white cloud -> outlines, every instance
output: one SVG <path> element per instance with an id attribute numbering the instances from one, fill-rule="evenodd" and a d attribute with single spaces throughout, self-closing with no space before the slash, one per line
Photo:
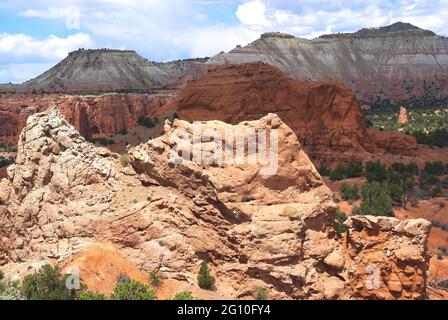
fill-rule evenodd
<path id="1" fill-rule="evenodd" d="M 19 13 L 19 16 L 35 18 L 50 19 L 64 19 L 67 29 L 80 29 L 81 12 L 78 6 L 73 5 L 69 5 L 64 7 L 55 7 L 51 6 L 45 10 L 41 10 L 29 9 L 25 11 Z"/>
<path id="2" fill-rule="evenodd" d="M 89 35 L 81 33 L 74 34 L 64 38 L 54 36 L 50 36 L 44 39 L 36 39 L 24 34 L 10 34 L 4 33 L 0 35 L 0 83 L 9 82 L 21 82 L 29 79 L 41 73 L 68 55 L 68 53 L 81 47 L 93 47 L 93 42 Z"/>
<path id="3" fill-rule="evenodd" d="M 268 27 L 272 24 L 269 21 L 266 16 L 267 7 L 262 1 L 258 0 L 253 0 L 240 5 L 239 6 L 236 12 L 236 15 L 241 22 L 246 25 L 255 26 L 261 26 Z"/>
<path id="4" fill-rule="evenodd" d="M 93 42 L 89 34 L 79 33 L 63 38 L 52 35 L 44 39 L 36 39 L 24 34 L 12 34 L 4 33 L 0 35 L 0 63 L 10 62 L 37 62 L 46 61 L 46 62 L 64 58 L 69 52 L 82 47 L 89 47 L 93 46 Z"/>
<path id="5" fill-rule="evenodd" d="M 261 32 L 274 31 L 279 31 L 293 34 L 301 37 L 312 38 L 326 33 L 337 32 L 352 32 L 367 27 L 379 27 L 399 21 L 408 22 L 422 28 L 431 30 L 439 34 L 447 35 L 448 23 L 446 17 L 448 13 L 448 1 L 444 0 L 423 1 L 419 0 L 404 0 L 393 2 L 382 0 L 353 0 L 349 3 L 329 0 L 311 0 L 293 1 L 271 0 L 251 0 L 251 1 L 240 4 L 236 14 L 241 22 L 249 27 L 256 25 Z"/>
<path id="6" fill-rule="evenodd" d="M 10 83 L 8 82 L 16 83 L 20 83 L 24 81 L 32 78 L 39 74 L 44 72 L 53 66 L 53 63 L 21 63 L 17 64 L 12 64 L 0 65 L 0 83 Z"/>

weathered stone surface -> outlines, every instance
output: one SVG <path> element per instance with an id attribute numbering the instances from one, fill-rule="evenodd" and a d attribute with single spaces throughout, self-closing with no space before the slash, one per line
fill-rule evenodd
<path id="1" fill-rule="evenodd" d="M 431 223 L 423 219 L 399 221 L 394 218 L 362 216 L 352 216 L 345 222 L 348 229 L 346 240 L 347 249 L 346 253 L 349 261 L 346 265 L 352 293 L 356 297 L 366 299 L 392 299 L 396 298 L 415 299 L 423 299 L 425 295 L 428 263 L 429 259 L 427 248 L 427 239 Z"/>
<path id="2" fill-rule="evenodd" d="M 217 278 L 216 288 L 226 297 L 242 297 L 247 295 L 248 288 L 267 287 L 272 299 L 335 299 L 373 297 L 380 298 L 408 298 L 423 297 L 426 281 L 426 241 L 428 229 L 424 222 L 398 222 L 392 219 L 357 217 L 349 218 L 347 239 L 339 237 L 333 227 L 336 206 L 331 193 L 302 149 L 294 133 L 276 115 L 270 114 L 257 121 L 247 121 L 234 126 L 218 121 L 203 123 L 205 129 L 224 132 L 228 129 L 278 130 L 278 171 L 271 175 L 261 175 L 262 166 L 258 164 L 234 163 L 209 164 L 188 162 L 169 163 L 170 152 L 180 137 L 172 136 L 178 129 L 192 133 L 193 125 L 185 121 L 165 122 L 165 135 L 129 150 L 130 167 L 122 168 L 115 156 L 91 145 L 65 120 L 56 107 L 30 117 L 20 137 L 17 161 L 9 180 L 2 180 L 0 191 L 0 265 L 27 265 L 33 261 L 53 261 L 67 268 L 78 266 L 82 277 L 93 277 L 86 256 L 104 276 L 110 266 L 112 275 L 125 269 L 139 277 L 137 269 L 145 273 L 160 271 L 169 279 L 195 284 L 199 263 L 206 259 Z M 366 276 L 365 269 L 369 263 L 378 263 L 385 285 L 378 291 L 370 292 L 362 286 Z M 86 282 L 94 288 L 110 291 L 111 286 L 89 278 Z M 115 257 L 111 265 L 101 262 L 105 255 Z M 219 142 L 212 140 L 195 143 L 207 147 Z M 402 287 L 400 292 L 397 276 Z"/>

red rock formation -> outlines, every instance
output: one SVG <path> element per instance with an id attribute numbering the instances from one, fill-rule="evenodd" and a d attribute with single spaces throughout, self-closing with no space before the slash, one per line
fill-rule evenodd
<path id="1" fill-rule="evenodd" d="M 0 142 L 16 143 L 20 132 L 25 125 L 27 117 L 32 114 L 42 111 L 53 105 L 58 105 L 61 109 L 67 120 L 77 128 L 86 139 L 101 137 L 109 137 L 123 130 L 129 130 L 136 126 L 137 120 L 140 116 L 149 114 L 153 110 L 162 106 L 175 95 L 171 92 L 152 95 L 134 94 L 112 94 L 96 96 L 40 95 L 23 94 L 19 95 L 10 95 L 8 94 L 0 95 Z"/>
<path id="2" fill-rule="evenodd" d="M 390 134 L 391 140 L 388 133 L 377 133 L 366 128 L 364 117 L 353 92 L 347 86 L 333 82 L 322 82 L 307 84 L 293 80 L 274 67 L 260 62 L 238 65 L 223 65 L 209 72 L 197 81 L 189 83 L 176 99 L 153 114 L 161 114 L 176 111 L 183 120 L 211 120 L 215 119 L 233 123 L 260 118 L 270 112 L 278 114 L 285 123 L 292 128 L 309 155 L 316 160 L 329 163 L 353 159 L 365 159 L 369 153 L 378 153 L 387 152 L 403 155 L 415 155 L 417 144 L 414 138 L 396 133 Z"/>

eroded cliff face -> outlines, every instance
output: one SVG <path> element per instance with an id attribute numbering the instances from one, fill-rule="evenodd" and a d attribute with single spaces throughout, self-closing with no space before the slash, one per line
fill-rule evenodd
<path id="1" fill-rule="evenodd" d="M 418 99 L 424 97 L 432 99 L 439 97 L 447 98 L 448 68 L 447 62 L 448 48 L 448 38 L 437 35 L 429 31 L 423 30 L 409 24 L 397 23 L 387 27 L 376 29 L 365 29 L 354 33 L 329 35 L 311 40 L 298 38 L 289 35 L 274 33 L 266 33 L 259 39 L 244 47 L 238 47 L 227 53 L 221 53 L 209 60 L 206 64 L 231 64 L 261 61 L 275 66 L 295 79 L 310 82 L 328 80 L 333 80 L 345 84 L 355 91 L 358 98 L 370 103 L 378 99 L 403 100 L 411 98 Z"/>
<path id="2" fill-rule="evenodd" d="M 154 110 L 162 106 L 176 95 L 176 92 L 169 91 L 151 95 L 141 94 L 111 94 L 92 96 L 51 95 L 27 94 L 0 94 L 0 141 L 16 144 L 21 131 L 25 125 L 28 116 L 43 111 L 52 106 L 58 105 L 67 120 L 87 139 L 103 137 L 110 137 L 124 130 L 129 130 L 137 126 L 137 118 L 147 115 Z"/>
<path id="3" fill-rule="evenodd" d="M 377 154 L 386 153 L 409 156 L 415 156 L 418 147 L 415 138 L 399 133 L 377 133 L 366 128 L 364 117 L 353 92 L 347 86 L 334 82 L 319 82 L 309 84 L 293 80 L 274 67 L 263 63 L 249 63 L 245 64 L 220 66 L 209 72 L 198 80 L 189 83 L 175 100 L 171 101 L 161 109 L 156 110 L 153 114 L 160 115 L 175 110 L 181 118 L 189 121 L 217 119 L 235 124 L 242 121 L 257 119 L 271 112 L 276 114 L 295 132 L 304 148 L 314 161 L 329 164 L 357 159 L 361 160 L 369 158 L 373 153 Z"/>
<path id="4" fill-rule="evenodd" d="M 20 137 L 16 164 L 8 168 L 8 178 L 0 181 L 0 264 L 8 271 L 11 265 L 29 265 L 33 262 L 53 261 L 74 267 L 79 259 L 71 259 L 72 254 L 84 254 L 94 260 L 96 242 L 109 243 L 118 249 L 117 258 L 123 270 L 132 270 L 122 259 L 145 272 L 160 271 L 169 279 L 195 284 L 198 267 L 201 261 L 208 260 L 217 280 L 217 292 L 229 298 L 250 298 L 257 287 L 267 287 L 273 299 L 424 298 L 427 266 L 426 245 L 430 223 L 424 220 L 399 221 L 393 218 L 353 217 L 347 221 L 348 233 L 341 237 L 333 228 L 336 207 L 331 193 L 301 147 L 294 132 L 276 115 L 270 114 L 259 120 L 244 122 L 234 126 L 218 121 L 203 123 L 208 132 L 225 132 L 230 129 L 278 131 L 278 171 L 270 175 L 261 175 L 261 165 L 247 162 L 210 164 L 189 162 L 170 162 L 172 148 L 179 142 L 178 131 L 193 133 L 193 125 L 185 121 L 165 122 L 165 135 L 129 150 L 130 167 L 121 167 L 116 155 L 88 143 L 64 118 L 58 109 L 52 108 L 30 117 Z M 195 146 L 223 148 L 218 140 L 195 142 Z M 86 261 L 82 259 L 81 278 L 88 276 Z M 193 145 L 183 143 L 182 150 L 190 149 Z M 372 268 L 380 273 L 372 274 Z"/>

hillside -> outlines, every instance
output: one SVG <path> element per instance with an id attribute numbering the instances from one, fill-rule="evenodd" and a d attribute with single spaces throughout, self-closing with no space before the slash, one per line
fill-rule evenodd
<path id="1" fill-rule="evenodd" d="M 354 33 L 325 35 L 313 40 L 303 39 L 280 33 L 266 33 L 257 40 L 244 47 L 239 46 L 228 53 L 222 53 L 210 59 L 206 64 L 241 63 L 259 61 L 271 64 L 298 80 L 308 81 L 335 80 L 349 86 L 356 92 L 358 99 L 370 105 L 380 105 L 382 101 L 405 101 L 409 104 L 423 104 L 446 103 L 448 95 L 448 38 L 440 36 L 412 25 L 399 22 L 387 27 L 372 29 L 363 29 Z"/>
<path id="2" fill-rule="evenodd" d="M 33 92 L 32 91 L 58 92 L 71 93 L 69 92 L 102 91 L 108 91 L 119 90 L 124 91 L 147 90 L 163 87 L 172 80 L 171 76 L 133 51 L 124 51 L 107 49 L 95 50 L 87 50 L 82 49 L 70 53 L 68 56 L 55 66 L 41 75 L 24 83 L 19 86 L 14 87 L 19 91 Z"/>

